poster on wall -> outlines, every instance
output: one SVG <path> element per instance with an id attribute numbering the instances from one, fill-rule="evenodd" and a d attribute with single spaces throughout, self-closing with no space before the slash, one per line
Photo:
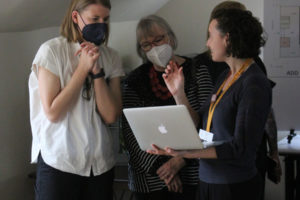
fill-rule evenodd
<path id="1" fill-rule="evenodd" d="M 300 78 L 300 20 L 300 0 L 264 0 L 264 27 L 268 37 L 267 43 L 264 49 L 264 62 L 267 64 L 268 68 L 269 77 L 282 78 Z"/>

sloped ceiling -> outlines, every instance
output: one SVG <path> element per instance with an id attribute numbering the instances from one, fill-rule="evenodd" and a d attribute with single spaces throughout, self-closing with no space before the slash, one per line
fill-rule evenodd
<path id="1" fill-rule="evenodd" d="M 0 32 L 15 32 L 28 31 L 48 27 L 59 26 L 67 8 L 71 0 L 0 0 Z M 138 20 L 142 17 L 146 15 L 152 14 L 156 12 L 170 0 L 111 0 L 112 7 L 111 16 L 111 22 L 120 22 L 125 21 Z"/>

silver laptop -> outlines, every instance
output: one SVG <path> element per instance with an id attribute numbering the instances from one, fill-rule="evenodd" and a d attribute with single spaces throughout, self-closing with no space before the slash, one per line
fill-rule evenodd
<path id="1" fill-rule="evenodd" d="M 198 135 L 196 128 L 189 113 L 187 109 L 184 105 L 177 105 L 173 106 L 144 107 L 134 108 L 122 109 L 141 149 L 143 150 L 152 149 L 151 144 L 155 144 L 161 148 L 170 147 L 174 149 L 180 150 L 189 149 L 201 149 L 205 147 Z"/>

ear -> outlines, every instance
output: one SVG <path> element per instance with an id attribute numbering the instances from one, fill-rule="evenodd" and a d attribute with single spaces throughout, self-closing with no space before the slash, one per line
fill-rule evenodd
<path id="1" fill-rule="evenodd" d="M 223 38 L 224 40 L 223 39 L 225 47 L 227 47 L 229 43 L 229 33 L 226 33 Z"/>
<path id="2" fill-rule="evenodd" d="M 78 12 L 76 11 L 72 11 L 72 21 L 77 24 L 78 24 Z"/>

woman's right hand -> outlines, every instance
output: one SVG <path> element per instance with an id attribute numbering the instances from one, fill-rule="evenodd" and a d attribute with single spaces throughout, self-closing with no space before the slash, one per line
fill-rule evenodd
<path id="1" fill-rule="evenodd" d="M 173 96 L 176 96 L 184 94 L 184 80 L 183 69 L 182 67 L 178 68 L 177 64 L 175 62 L 171 61 L 170 62 L 165 71 L 165 74 L 163 74 L 163 77 L 166 84 L 169 90 Z"/>
<path id="2" fill-rule="evenodd" d="M 99 48 L 95 45 L 89 42 L 84 42 L 82 43 L 81 44 L 81 49 L 77 51 L 75 55 L 79 55 L 80 53 L 79 67 L 81 67 L 88 71 L 89 72 L 91 72 L 97 61 L 100 55 Z"/>

